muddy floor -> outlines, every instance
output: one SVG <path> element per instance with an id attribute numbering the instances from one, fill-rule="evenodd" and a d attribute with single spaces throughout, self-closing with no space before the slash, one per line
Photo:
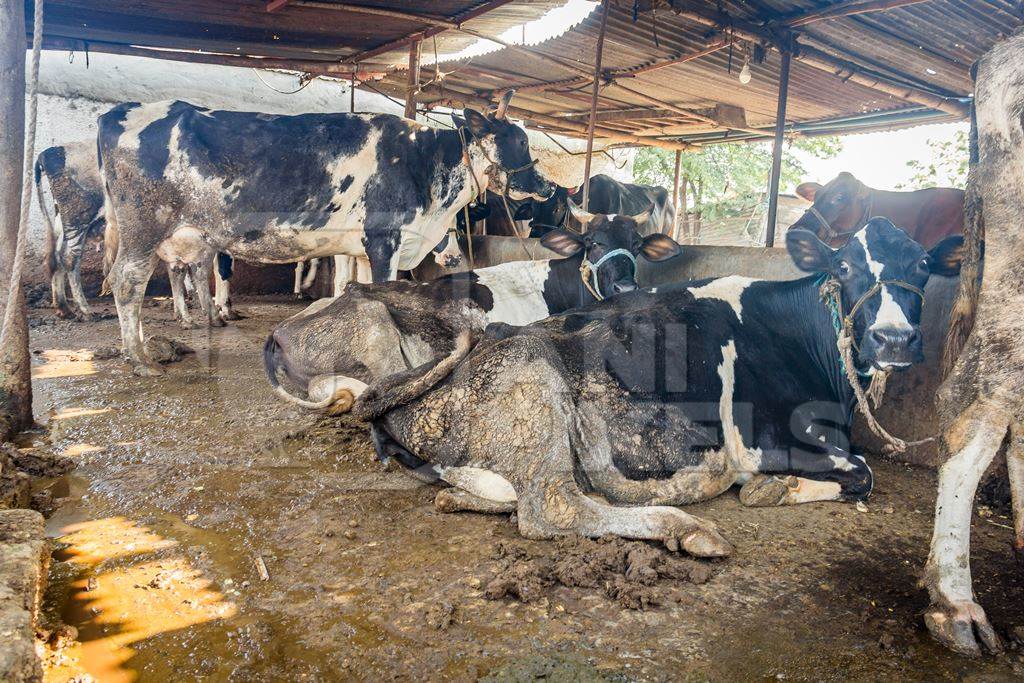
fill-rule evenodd
<path id="1" fill-rule="evenodd" d="M 876 492 L 865 511 L 841 504 L 813 504 L 781 509 L 744 509 L 733 492 L 690 510 L 716 521 L 737 552 L 725 562 L 695 562 L 649 544 L 594 541 L 526 542 L 507 517 L 437 513 L 431 504 L 437 489 L 379 465 L 361 427 L 343 421 L 321 422 L 274 399 L 263 376 L 259 350 L 272 325 L 302 307 L 293 301 L 264 299 L 240 304 L 248 318 L 213 332 L 183 332 L 172 321 L 168 301 L 146 307 L 147 332 L 168 335 L 195 349 L 160 379 L 137 379 L 119 359 L 99 360 L 118 339 L 111 304 L 97 303 L 110 317 L 88 325 L 56 321 L 48 309 L 33 311 L 35 410 L 46 428 L 22 444 L 69 455 L 79 463 L 73 475 L 47 483 L 61 506 L 48 522 L 58 546 L 45 605 L 51 621 L 66 621 L 47 654 L 48 680 L 336 680 L 340 679 L 649 680 L 1020 680 L 1024 673 L 1024 651 L 1016 644 L 1005 656 L 971 660 L 949 654 L 931 641 L 920 622 L 927 596 L 915 586 L 927 552 L 935 484 L 934 473 L 875 459 Z M 979 507 L 974 521 L 973 564 L 978 597 L 1002 635 L 1024 634 L 1022 576 L 1009 549 L 1009 519 Z"/>

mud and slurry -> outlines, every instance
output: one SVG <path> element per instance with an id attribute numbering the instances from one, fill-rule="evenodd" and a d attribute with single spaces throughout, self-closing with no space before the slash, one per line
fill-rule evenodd
<path id="1" fill-rule="evenodd" d="M 972 556 L 978 599 L 1011 647 L 1006 656 L 969 660 L 948 653 L 932 642 L 920 622 L 928 598 L 916 585 L 927 551 L 935 492 L 935 473 L 873 458 L 877 489 L 863 513 L 851 505 L 828 503 L 757 509 L 742 507 L 734 490 L 688 511 L 714 521 L 736 550 L 727 561 L 696 561 L 652 544 L 604 539 L 524 540 L 507 516 L 439 513 L 432 504 L 437 490 L 379 464 L 363 426 L 349 420 L 323 420 L 275 400 L 263 375 L 259 349 L 270 328 L 302 306 L 280 298 L 239 302 L 250 317 L 214 331 L 182 331 L 172 320 L 169 302 L 144 307 L 146 331 L 182 342 L 196 352 L 166 366 L 166 378 L 140 379 L 107 350 L 118 343 L 116 318 L 92 323 L 53 322 L 48 308 L 32 311 L 36 416 L 49 429 L 31 438 L 38 449 L 65 455 L 78 464 L 73 473 L 43 481 L 58 507 L 47 527 L 57 544 L 45 606 L 53 632 L 47 658 L 47 680 L 63 682 L 88 673 L 96 680 L 378 680 L 382 678 L 532 680 L 815 680 L 942 679 L 1019 680 L 1024 673 L 1024 579 L 1010 549 L 1010 522 L 998 513 L 974 516 Z M 113 312 L 109 301 L 99 300 L 95 310 Z"/>

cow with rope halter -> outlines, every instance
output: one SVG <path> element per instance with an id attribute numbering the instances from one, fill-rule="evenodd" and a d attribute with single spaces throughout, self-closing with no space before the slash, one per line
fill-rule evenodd
<path id="1" fill-rule="evenodd" d="M 805 182 L 796 187 L 796 194 L 813 204 L 791 227 L 810 230 L 832 247 L 842 246 L 872 216 L 886 217 L 904 230 L 913 239 L 926 248 L 930 248 L 946 237 L 963 233 L 964 191 L 953 188 L 930 188 L 908 192 L 884 191 L 870 188 L 848 172 L 843 172 L 824 186 L 814 182 Z"/>
<path id="2" fill-rule="evenodd" d="M 145 353 L 139 317 L 144 289 L 157 261 L 196 267 L 201 281 L 216 250 L 248 262 L 283 263 L 335 255 L 367 257 L 374 283 L 395 279 L 399 270 L 413 269 L 442 239 L 463 206 L 490 186 L 517 198 L 550 196 L 555 187 L 534 169 L 525 130 L 505 119 L 510 92 L 490 115 L 465 109 L 465 126 L 458 130 L 439 130 L 390 114 L 307 114 L 292 116 L 204 109 L 185 102 L 119 105 L 100 117 L 98 137 L 99 162 L 104 186 L 110 280 L 120 319 L 124 354 L 139 375 L 163 374 Z M 210 325 L 223 325 L 220 315 L 211 312 Z"/>
<path id="3" fill-rule="evenodd" d="M 477 346 L 459 345 L 450 357 L 369 386 L 357 401 L 353 414 L 370 422 L 379 455 L 417 466 L 420 475 L 434 474 L 455 487 L 439 492 L 436 504 L 441 510 L 516 511 L 520 532 L 535 539 L 567 534 L 656 539 L 699 556 L 725 556 L 731 549 L 714 524 L 673 507 L 707 500 L 738 484 L 742 503 L 757 506 L 866 499 L 872 488 L 872 473 L 863 457 L 850 451 L 849 436 L 856 394 L 842 365 L 847 357 L 855 379 L 921 360 L 920 320 L 923 288 L 931 273 L 952 274 L 958 270 L 960 237 L 949 238 L 928 252 L 885 219 L 873 218 L 843 247 L 835 251 L 806 230 L 789 230 L 786 245 L 797 267 L 812 274 L 790 282 L 763 281 L 734 276 L 634 292 L 520 328 L 491 326 Z M 847 353 L 839 342 L 850 333 L 857 351 Z"/>
<path id="4" fill-rule="evenodd" d="M 367 285 L 350 284 L 341 297 L 316 303 L 277 326 L 265 344 L 264 357 L 267 374 L 276 394 L 289 402 L 334 414 L 346 412 L 368 383 L 450 354 L 460 334 L 469 331 L 479 333 L 490 323 L 522 325 L 636 289 L 636 258 L 660 262 L 679 254 L 680 248 L 671 238 L 659 234 L 641 237 L 638 231 L 648 214 L 612 217 L 587 213 L 573 206 L 575 217 L 589 227 L 584 234 L 562 229 L 551 230 L 541 243 L 562 258 L 512 262 L 448 276 L 424 283 L 401 281 Z"/>

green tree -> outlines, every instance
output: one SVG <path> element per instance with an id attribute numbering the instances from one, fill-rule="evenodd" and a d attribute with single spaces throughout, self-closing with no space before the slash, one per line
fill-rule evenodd
<path id="1" fill-rule="evenodd" d="M 914 159 L 908 161 L 907 165 L 914 173 L 910 180 L 897 186 L 901 190 L 911 190 L 937 186 L 965 187 L 969 163 L 969 136 L 967 130 L 957 130 L 951 138 L 930 138 L 927 144 L 931 152 L 931 161 L 925 162 Z"/>
<path id="2" fill-rule="evenodd" d="M 735 216 L 748 212 L 764 199 L 771 165 L 771 144 L 762 142 L 706 145 L 696 152 L 685 152 L 681 155 L 680 174 L 681 191 L 693 229 L 685 224 L 683 230 L 692 234 L 699 233 L 701 220 Z M 819 158 L 832 158 L 842 150 L 842 143 L 838 137 L 825 136 L 808 138 L 797 138 L 785 145 L 783 153 L 781 187 L 789 187 L 805 180 L 806 170 L 797 151 Z M 634 164 L 634 176 L 637 182 L 671 188 L 674 176 L 675 153 L 668 150 L 646 147 L 638 151 Z"/>

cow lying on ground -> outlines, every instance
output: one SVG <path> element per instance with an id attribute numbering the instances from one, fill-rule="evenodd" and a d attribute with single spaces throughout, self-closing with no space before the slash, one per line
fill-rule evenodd
<path id="1" fill-rule="evenodd" d="M 444 277 L 428 282 L 397 281 L 363 286 L 351 284 L 338 299 L 318 303 L 278 325 L 268 339 L 264 351 L 266 372 L 277 395 L 308 408 L 344 412 L 371 381 L 405 370 L 451 352 L 458 334 L 465 330 L 481 331 L 488 323 L 526 324 L 612 295 L 635 289 L 635 260 L 639 255 L 657 262 L 679 254 L 679 247 L 671 238 L 658 234 L 641 238 L 636 229 L 647 215 L 610 217 L 579 213 L 579 217 L 590 227 L 584 235 L 564 230 L 551 231 L 541 243 L 564 257 L 559 259 L 512 262 Z M 309 399 L 298 399 L 279 384 L 279 372 L 306 393 Z"/>
<path id="2" fill-rule="evenodd" d="M 883 216 L 902 227 L 910 237 L 926 248 L 930 248 L 946 237 L 963 234 L 964 191 L 953 188 L 930 188 L 908 192 L 883 191 L 869 188 L 848 172 L 842 172 L 825 186 L 809 181 L 796 187 L 796 193 L 813 204 L 790 228 L 806 229 L 816 233 L 818 237 L 834 247 L 841 246 L 870 216 Z"/>
<path id="3" fill-rule="evenodd" d="M 722 556 L 731 549 L 712 524 L 673 507 L 709 499 L 740 483 L 740 500 L 748 505 L 773 505 L 832 500 L 863 500 L 872 491 L 872 473 L 863 457 L 848 451 L 853 394 L 840 363 L 832 311 L 821 301 L 820 286 L 829 278 L 840 284 L 843 311 L 853 314 L 857 369 L 866 373 L 891 366 L 904 367 L 922 359 L 920 291 L 932 273 L 953 274 L 959 269 L 959 238 L 950 238 L 928 253 L 885 219 L 873 218 L 845 247 L 834 251 L 806 230 L 790 230 L 786 245 L 797 267 L 813 275 L 790 282 L 759 281 L 737 276 L 637 292 L 520 328 L 495 324 L 470 354 L 463 343 L 447 358 L 386 379 L 368 388 L 355 405 L 355 415 L 370 420 L 378 454 L 432 467 L 441 478 L 457 487 L 437 494 L 440 509 L 517 510 L 520 533 L 535 539 L 569 533 L 663 540 L 699 556 Z M 610 505 L 587 496 L 588 491 L 602 496 Z"/>
<path id="4" fill-rule="evenodd" d="M 395 280 L 398 270 L 411 269 L 438 244 L 464 204 L 490 186 L 519 198 L 549 196 L 554 187 L 534 170 L 525 130 L 503 119 L 509 96 L 492 116 L 465 110 L 466 126 L 458 130 L 436 130 L 393 115 L 311 114 L 287 116 L 250 112 L 214 111 L 182 102 L 119 105 L 99 118 L 98 147 L 104 187 L 111 280 L 120 320 L 124 354 L 140 375 L 164 373 L 144 352 L 139 315 L 144 290 L 156 260 L 193 265 L 201 277 L 208 274 L 210 257 L 218 250 L 250 262 L 281 263 L 341 254 L 368 257 L 373 281 Z M 208 292 L 197 288 L 205 310 Z"/>

